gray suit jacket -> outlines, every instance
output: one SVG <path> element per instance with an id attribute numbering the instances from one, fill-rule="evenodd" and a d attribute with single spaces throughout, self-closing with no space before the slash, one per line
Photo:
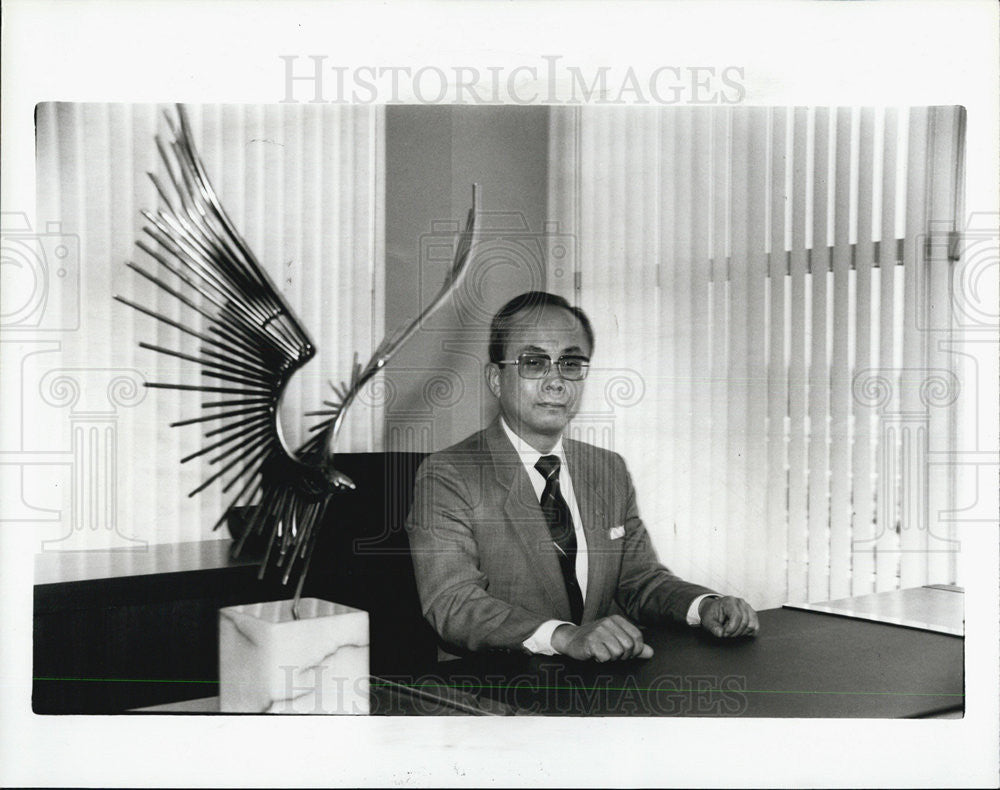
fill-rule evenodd
<path id="1" fill-rule="evenodd" d="M 517 649 L 546 619 L 570 620 L 570 609 L 556 553 L 540 504 L 519 456 L 496 419 L 488 428 L 424 460 L 416 476 L 413 505 L 406 524 L 423 613 L 445 643 L 461 650 Z M 586 536 L 589 566 L 583 623 L 620 612 L 634 622 L 650 624 L 672 620 L 684 621 L 693 598 L 712 590 L 683 581 L 659 563 L 637 510 L 634 489 L 624 461 L 618 454 L 565 438 L 563 445 Z"/>

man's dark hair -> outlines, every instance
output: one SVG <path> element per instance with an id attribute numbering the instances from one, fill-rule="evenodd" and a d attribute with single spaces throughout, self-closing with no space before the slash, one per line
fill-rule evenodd
<path id="1" fill-rule="evenodd" d="M 527 311 L 536 318 L 544 307 L 549 306 L 560 308 L 571 314 L 583 328 L 592 352 L 594 347 L 594 333 L 589 319 L 581 309 L 572 305 L 563 297 L 550 293 L 538 291 L 529 291 L 515 297 L 506 303 L 494 316 L 490 324 L 489 353 L 490 362 L 497 363 L 504 359 L 505 348 L 510 332 L 509 324 L 520 312 Z"/>

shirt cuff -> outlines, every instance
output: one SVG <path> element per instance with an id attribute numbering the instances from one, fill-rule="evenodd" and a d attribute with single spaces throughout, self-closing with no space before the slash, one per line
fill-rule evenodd
<path id="1" fill-rule="evenodd" d="M 699 611 L 700 603 L 706 598 L 719 598 L 723 596 L 713 593 L 698 595 L 690 605 L 686 617 L 686 621 L 689 626 L 700 626 L 701 622 Z"/>
<path id="2" fill-rule="evenodd" d="M 548 655 L 556 655 L 557 651 L 551 646 L 551 639 L 554 632 L 560 625 L 567 624 L 573 625 L 567 621 L 549 620 L 541 624 L 532 635 L 521 644 L 528 651 L 535 654 Z"/>

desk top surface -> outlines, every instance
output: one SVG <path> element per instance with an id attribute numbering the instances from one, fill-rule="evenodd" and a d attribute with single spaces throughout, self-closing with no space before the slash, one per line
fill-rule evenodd
<path id="1" fill-rule="evenodd" d="M 701 629 L 684 626 L 646 629 L 646 640 L 656 651 L 651 659 L 609 663 L 577 662 L 561 656 L 529 656 L 518 654 L 485 654 L 439 665 L 432 671 L 419 676 L 372 678 L 372 712 L 391 715 L 419 713 L 438 715 L 449 710 L 449 699 L 485 713 L 618 716 L 627 715 L 819 718 L 824 717 L 886 718 L 928 716 L 963 710 L 964 702 L 964 640 L 957 636 L 816 612 L 785 608 L 760 611 L 761 630 L 757 638 L 717 639 Z M 218 709 L 214 698 L 193 703 L 190 709 L 159 705 L 153 712 L 210 712 Z M 419 694 L 417 699 L 398 693 L 400 683 Z"/>
<path id="2" fill-rule="evenodd" d="M 863 620 L 788 609 L 760 611 L 761 630 L 757 638 L 717 639 L 702 629 L 684 627 L 647 629 L 646 640 L 655 650 L 652 659 L 600 664 L 573 661 L 561 656 L 482 655 L 440 666 L 438 676 L 412 681 L 474 691 L 523 712 L 578 715 L 664 715 L 770 717 L 856 717 L 875 718 L 925 716 L 963 707 L 964 696 L 963 674 L 964 640 L 955 636 Z"/>

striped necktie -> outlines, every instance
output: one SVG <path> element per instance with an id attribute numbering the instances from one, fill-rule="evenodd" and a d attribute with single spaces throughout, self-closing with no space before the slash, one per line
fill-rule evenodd
<path id="1" fill-rule="evenodd" d="M 570 605 L 572 620 L 577 624 L 581 624 L 583 609 L 583 596 L 576 576 L 575 567 L 577 544 L 572 517 L 569 508 L 561 494 L 559 481 L 560 459 L 554 455 L 544 455 L 536 462 L 535 467 L 546 479 L 545 487 L 542 493 L 540 504 L 548 525 L 553 542 L 558 552 L 559 560 Z"/>

